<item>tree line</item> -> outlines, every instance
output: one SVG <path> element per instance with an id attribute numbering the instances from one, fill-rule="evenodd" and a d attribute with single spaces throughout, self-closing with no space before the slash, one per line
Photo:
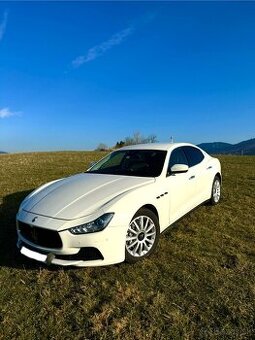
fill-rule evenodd
<path id="1" fill-rule="evenodd" d="M 150 135 L 146 137 L 142 136 L 143 135 L 139 132 L 136 132 L 131 136 L 126 137 L 124 140 L 117 141 L 115 145 L 112 147 L 107 146 L 105 143 L 101 143 L 97 146 L 96 151 L 105 151 L 113 149 L 118 149 L 124 146 L 134 145 L 148 143 L 156 143 L 157 141 L 157 136 L 153 134 Z"/>

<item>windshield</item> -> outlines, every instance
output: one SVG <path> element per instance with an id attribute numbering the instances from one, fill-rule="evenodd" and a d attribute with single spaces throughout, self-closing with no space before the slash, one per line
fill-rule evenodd
<path id="1" fill-rule="evenodd" d="M 167 151 L 157 150 L 122 150 L 111 153 L 107 156 L 91 167 L 88 173 L 106 174 L 117 175 L 136 176 L 143 177 L 157 177 L 161 174 L 163 167 Z"/>

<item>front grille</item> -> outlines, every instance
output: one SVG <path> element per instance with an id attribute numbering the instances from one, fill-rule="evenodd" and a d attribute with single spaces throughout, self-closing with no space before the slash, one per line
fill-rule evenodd
<path id="1" fill-rule="evenodd" d="M 62 248 L 62 242 L 58 232 L 38 227 L 34 226 L 31 226 L 27 224 L 22 222 L 18 222 L 18 227 L 22 237 L 23 237 L 27 240 L 36 245 L 48 248 Z"/>

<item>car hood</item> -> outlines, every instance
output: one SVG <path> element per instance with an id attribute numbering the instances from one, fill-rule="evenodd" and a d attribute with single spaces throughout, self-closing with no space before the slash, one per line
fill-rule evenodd
<path id="1" fill-rule="evenodd" d="M 101 174 L 83 173 L 54 182 L 45 187 L 45 186 L 38 190 L 22 203 L 22 209 L 28 212 L 48 217 L 69 220 L 80 218 L 89 215 L 103 207 L 106 204 L 117 196 L 131 190 L 144 185 L 147 185 L 154 182 L 155 178 L 148 178 L 125 176 L 107 175 Z"/>

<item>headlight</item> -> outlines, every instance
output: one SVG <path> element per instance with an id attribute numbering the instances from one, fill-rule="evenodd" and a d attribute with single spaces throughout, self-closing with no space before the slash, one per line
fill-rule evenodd
<path id="1" fill-rule="evenodd" d="M 76 235 L 79 234 L 83 234 L 97 232 L 103 230 L 110 222 L 114 214 L 115 213 L 106 213 L 95 220 L 91 222 L 86 223 L 78 226 L 73 227 L 69 229 L 68 229 L 71 233 Z"/>

